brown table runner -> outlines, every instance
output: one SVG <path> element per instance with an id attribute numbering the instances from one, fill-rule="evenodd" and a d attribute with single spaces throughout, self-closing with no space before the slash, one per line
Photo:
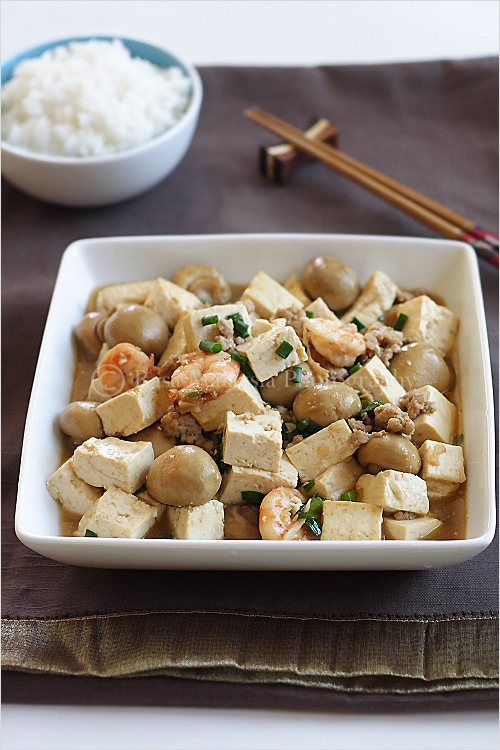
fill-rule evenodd
<path id="1" fill-rule="evenodd" d="M 496 706 L 497 675 L 498 542 L 473 560 L 445 570 L 409 572 L 333 572 L 129 571 L 82 569 L 50 561 L 25 548 L 14 536 L 13 522 L 23 427 L 41 336 L 61 254 L 71 241 L 89 236 L 273 232 L 317 232 L 433 236 L 431 231 L 319 164 L 305 165 L 284 188 L 268 183 L 258 173 L 258 147 L 274 138 L 242 116 L 245 108 L 256 104 L 304 128 L 313 116 L 326 116 L 339 127 L 343 150 L 469 216 L 488 228 L 498 230 L 498 68 L 496 59 L 382 65 L 303 68 L 206 67 L 200 70 L 206 92 L 203 110 L 192 148 L 174 175 L 146 194 L 121 205 L 89 210 L 61 208 L 33 200 L 3 184 L 3 496 L 2 500 L 3 626 L 3 699 L 8 702 L 261 707 L 382 711 Z M 498 272 L 480 262 L 495 377 L 498 373 Z"/>

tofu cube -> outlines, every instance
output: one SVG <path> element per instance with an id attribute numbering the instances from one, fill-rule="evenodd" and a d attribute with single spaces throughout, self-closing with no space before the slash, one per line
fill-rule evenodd
<path id="1" fill-rule="evenodd" d="M 434 407 L 434 411 L 420 414 L 414 419 L 415 431 L 412 437 L 412 441 L 418 448 L 427 440 L 431 440 L 446 443 L 452 443 L 457 421 L 457 407 L 434 387 L 430 385 L 427 385 L 415 390 L 423 393 L 430 401 Z"/>
<path id="2" fill-rule="evenodd" d="M 375 505 L 358 502 L 331 501 L 327 499 L 323 504 L 322 541 L 336 541 L 381 540 L 382 508 Z"/>
<path id="3" fill-rule="evenodd" d="M 429 500 L 443 499 L 453 494 L 466 479 L 464 467 L 463 451 L 461 446 L 430 440 L 426 440 L 421 446 L 419 450 L 422 461 L 420 476 L 426 481 Z"/>
<path id="4" fill-rule="evenodd" d="M 166 412 L 170 405 L 168 384 L 157 376 L 104 402 L 97 407 L 97 412 L 102 422 L 105 434 L 109 436 L 128 436 L 138 432 L 148 427 L 161 418 Z"/>
<path id="5" fill-rule="evenodd" d="M 127 440 L 137 442 L 149 442 L 152 444 L 155 458 L 176 445 L 176 440 L 173 438 L 166 435 L 162 427 L 161 423 L 154 423 L 148 427 L 127 437 Z"/>
<path id="6" fill-rule="evenodd" d="M 406 391 L 390 371 L 383 363 L 378 356 L 375 355 L 364 365 L 358 370 L 349 376 L 344 382 L 355 389 L 364 388 L 372 395 L 374 399 L 386 403 L 390 403 L 397 405 Z"/>
<path id="7" fill-rule="evenodd" d="M 264 413 L 255 415 L 250 413 L 237 415 L 232 412 L 227 412 L 223 441 L 223 461 L 233 466 L 250 467 L 272 472 L 279 471 L 282 454 L 282 422 L 280 413 L 276 410 L 268 408 Z"/>
<path id="8" fill-rule="evenodd" d="M 367 281 L 357 299 L 351 307 L 341 318 L 342 322 L 349 323 L 356 318 L 367 326 L 379 319 L 384 312 L 391 308 L 398 293 L 398 287 L 387 275 L 380 271 L 376 271 Z"/>
<path id="9" fill-rule="evenodd" d="M 204 505 L 179 507 L 167 506 L 166 511 L 174 537 L 178 539 L 201 540 L 219 540 L 224 538 L 224 505 L 216 499 L 212 499 Z"/>
<path id="10" fill-rule="evenodd" d="M 175 354 L 183 354 L 188 353 L 186 342 L 184 326 L 184 320 L 183 322 L 184 315 L 189 315 L 189 312 L 181 314 L 168 341 L 167 345 L 158 362 L 159 367 L 165 365 L 171 356 Z"/>
<path id="11" fill-rule="evenodd" d="M 99 537 L 126 538 L 143 538 L 155 522 L 157 515 L 157 508 L 149 503 L 139 499 L 134 495 L 121 490 L 117 487 L 111 486 L 99 499 L 91 510 L 87 511 L 82 517 L 74 536 L 84 536 L 87 530 L 91 531 Z"/>
<path id="12" fill-rule="evenodd" d="M 278 471 L 274 472 L 249 467 L 231 466 L 229 470 L 224 473 L 221 486 L 217 496 L 224 505 L 239 504 L 244 503 L 241 493 L 245 491 L 254 491 L 261 492 L 266 494 L 276 487 L 296 488 L 298 480 L 298 472 L 283 452 Z"/>
<path id="13" fill-rule="evenodd" d="M 214 341 L 216 336 L 220 334 L 217 324 L 213 324 L 203 325 L 202 319 L 217 316 L 219 321 L 225 320 L 229 315 L 240 314 L 244 322 L 248 327 L 248 331 L 251 335 L 252 323 L 247 308 L 240 302 L 231 304 L 217 305 L 192 311 L 190 314 L 182 318 L 183 322 L 187 349 L 189 352 L 198 351 L 200 342 L 204 339 Z"/>
<path id="14" fill-rule="evenodd" d="M 120 304 L 143 304 L 146 298 L 154 286 L 155 280 L 145 280 L 126 283 L 122 283 L 109 285 L 102 288 L 97 292 L 94 305 L 94 309 L 105 314 L 109 314 L 115 310 Z"/>
<path id="15" fill-rule="evenodd" d="M 442 522 L 438 519 L 426 516 L 405 520 L 399 520 L 389 517 L 383 518 L 382 528 L 385 539 L 398 540 L 416 540 L 425 538 L 442 526 Z"/>
<path id="16" fill-rule="evenodd" d="M 245 413 L 260 414 L 264 412 L 266 407 L 258 390 L 245 375 L 241 374 L 232 388 L 214 399 L 208 400 L 202 404 L 199 411 L 192 414 L 205 431 L 210 431 L 222 429 L 225 423 L 227 413 L 231 411 L 235 414 L 241 414 Z"/>
<path id="17" fill-rule="evenodd" d="M 375 475 L 363 474 L 356 483 L 356 489 L 358 497 L 361 502 L 373 504 L 382 507 L 386 512 L 406 511 L 422 515 L 428 514 L 429 504 L 426 482 L 416 475 L 390 469 L 382 471 Z"/>
<path id="18" fill-rule="evenodd" d="M 73 457 L 69 457 L 47 480 L 47 488 L 53 499 L 59 502 L 67 511 L 81 516 L 93 507 L 95 503 L 102 494 L 102 489 L 90 485 L 76 475 L 73 466 Z"/>
<path id="19" fill-rule="evenodd" d="M 409 316 L 403 327 L 404 338 L 410 342 L 423 342 L 437 348 L 444 356 L 450 351 L 454 344 L 459 325 L 459 318 L 449 309 L 436 303 L 426 295 L 422 295 L 396 306 L 396 315 L 403 314 Z"/>
<path id="20" fill-rule="evenodd" d="M 296 444 L 286 447 L 286 454 L 298 471 L 301 482 L 307 482 L 316 478 L 330 467 L 345 460 L 354 454 L 358 447 L 352 439 L 352 432 L 345 420 L 338 420 Z"/>
<path id="21" fill-rule="evenodd" d="M 309 494 L 317 493 L 326 500 L 340 501 L 342 494 L 355 488 L 357 479 L 363 474 L 364 470 L 356 460 L 353 456 L 332 466 L 327 469 L 315 479 L 314 486 Z"/>
<path id="22" fill-rule="evenodd" d="M 243 292 L 242 297 L 243 300 L 248 299 L 252 301 L 258 316 L 268 319 L 275 316 L 278 311 L 288 309 L 297 310 L 303 307 L 302 301 L 289 292 L 285 287 L 277 282 L 264 272 L 260 271 L 252 280 Z"/>
<path id="23" fill-rule="evenodd" d="M 283 283 L 283 287 L 288 291 L 295 297 L 301 301 L 304 306 L 309 304 L 311 302 L 311 298 L 305 290 L 302 284 L 301 277 L 297 274 L 291 274 Z"/>
<path id="24" fill-rule="evenodd" d="M 332 320 L 340 324 L 340 320 L 321 297 L 319 297 L 314 300 L 305 306 L 306 313 L 311 313 L 314 318 L 320 318 L 325 319 Z"/>
<path id="25" fill-rule="evenodd" d="M 143 304 L 152 309 L 164 319 L 170 330 L 173 330 L 181 314 L 186 311 L 196 310 L 203 307 L 203 303 L 197 296 L 178 285 L 170 281 L 159 277 L 154 283 Z"/>
<path id="26" fill-rule="evenodd" d="M 134 493 L 144 484 L 147 473 L 154 460 L 153 448 L 151 442 L 131 442 L 114 437 L 100 438 L 90 438 L 75 449 L 73 456 L 73 467 L 76 474 L 90 485 L 107 489 L 114 485 L 128 493 Z"/>
<path id="27" fill-rule="evenodd" d="M 248 358 L 248 362 L 258 381 L 262 382 L 277 375 L 284 370 L 308 360 L 307 353 L 295 330 L 291 326 L 273 325 L 270 329 L 253 338 L 247 343 L 236 346 L 237 350 Z M 288 343 L 292 348 L 286 358 L 276 353 L 282 345 L 287 347 Z"/>

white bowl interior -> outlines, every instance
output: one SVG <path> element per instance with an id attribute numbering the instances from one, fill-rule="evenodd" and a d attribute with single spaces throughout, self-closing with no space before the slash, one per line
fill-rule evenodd
<path id="1" fill-rule="evenodd" d="M 78 564 L 117 567 L 254 567 L 399 568 L 437 567 L 463 561 L 485 548 L 492 539 L 495 521 L 492 389 L 485 320 L 476 259 L 472 249 L 463 243 L 434 240 L 374 237 L 322 235 L 212 235 L 204 236 L 110 238 L 77 241 L 66 249 L 59 271 L 40 352 L 26 426 L 16 516 L 16 531 L 23 542 L 46 555 Z M 325 542 L 308 544 L 257 542 L 214 542 L 204 543 L 163 540 L 99 540 L 99 554 L 89 553 L 88 540 L 59 537 L 60 510 L 45 488 L 45 481 L 60 463 L 61 447 L 56 422 L 69 398 L 75 364 L 70 332 L 82 317 L 91 291 L 102 284 L 172 275 L 179 267 L 192 262 L 208 262 L 221 268 L 231 282 L 248 282 L 261 268 L 281 282 L 292 272 L 300 272 L 311 257 L 328 253 L 349 262 L 364 282 L 374 270 L 382 270 L 403 287 L 425 289 L 440 296 L 460 318 L 459 351 L 469 515 L 465 541 L 421 542 Z M 260 560 L 255 562 L 255 544 L 259 549 Z"/>

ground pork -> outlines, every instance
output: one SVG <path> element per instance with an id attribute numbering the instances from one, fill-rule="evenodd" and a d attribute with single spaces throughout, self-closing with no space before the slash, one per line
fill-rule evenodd
<path id="1" fill-rule="evenodd" d="M 391 327 L 377 321 L 372 324 L 363 332 L 363 336 L 366 346 L 366 351 L 363 359 L 369 359 L 375 355 L 379 357 L 384 365 L 388 365 L 393 356 L 401 350 L 404 340 L 404 336 L 402 331 L 398 331 Z"/>
<path id="2" fill-rule="evenodd" d="M 272 321 L 278 318 L 285 319 L 287 325 L 293 327 L 300 339 L 303 335 L 303 327 L 304 323 L 307 318 L 304 308 L 294 309 L 288 308 L 278 310 L 271 320 Z"/>
<path id="3" fill-rule="evenodd" d="M 415 390 L 408 391 L 401 399 L 399 404 L 401 409 L 407 412 L 410 419 L 414 420 L 421 414 L 425 414 L 432 413 L 437 409 L 431 400 L 429 394 L 418 389 L 413 389 Z"/>
<path id="4" fill-rule="evenodd" d="M 414 423 L 407 413 L 398 407 L 389 403 L 387 403 L 375 408 L 373 412 L 374 418 L 374 428 L 377 430 L 385 430 L 388 432 L 397 434 L 400 433 L 409 436 L 413 434 L 415 430 Z"/>
<path id="5" fill-rule="evenodd" d="M 194 417 L 189 413 L 180 413 L 172 406 L 167 413 L 161 418 L 161 425 L 166 436 L 173 438 L 181 444 L 195 445 L 204 449 L 211 454 L 214 450 L 213 441 L 205 435 L 200 425 Z"/>

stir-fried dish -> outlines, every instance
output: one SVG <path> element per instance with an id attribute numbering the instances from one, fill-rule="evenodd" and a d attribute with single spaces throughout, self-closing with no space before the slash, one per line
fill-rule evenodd
<path id="1" fill-rule="evenodd" d="M 78 355 L 73 393 L 58 422 L 66 443 L 62 464 L 46 481 L 51 496 L 62 505 L 62 534 L 84 537 L 156 538 L 203 540 L 242 539 L 323 541 L 452 539 L 463 538 L 465 522 L 465 472 L 456 361 L 457 315 L 423 290 L 404 290 L 381 269 L 362 284 L 355 270 L 333 256 L 314 257 L 301 272 L 281 282 L 261 271 L 246 285 L 231 285 L 219 270 L 203 263 L 182 267 L 172 277 L 109 285 L 94 291 L 86 313 L 74 332 Z"/>

